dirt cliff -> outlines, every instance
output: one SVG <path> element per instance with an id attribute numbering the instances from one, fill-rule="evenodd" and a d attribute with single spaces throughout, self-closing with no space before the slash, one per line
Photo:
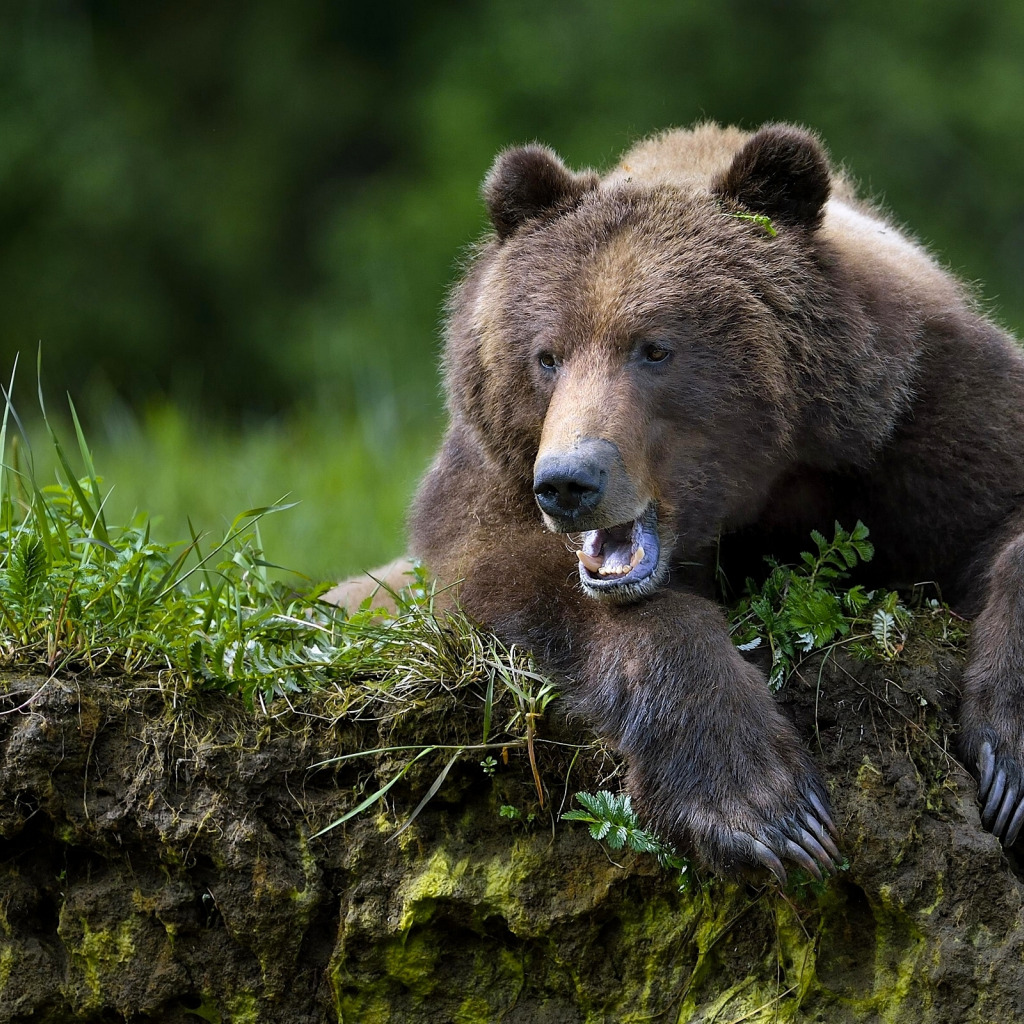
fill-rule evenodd
<path id="1" fill-rule="evenodd" d="M 3 680 L 0 733 L 0 1022 L 265 1022 L 586 1024 L 637 1021 L 989 1022 L 1024 1019 L 1024 893 L 1019 862 L 980 828 L 974 783 L 955 762 L 952 732 L 963 654 L 933 635 L 889 662 L 861 662 L 838 652 L 805 663 L 780 696 L 826 773 L 849 866 L 823 886 L 794 879 L 787 890 L 695 878 L 687 891 L 649 855 L 609 853 L 578 824 L 558 820 L 577 789 L 616 788 L 614 759 L 550 704 L 532 743 L 546 802 L 541 809 L 528 753 L 522 742 L 461 755 L 408 829 L 399 832 L 455 753 L 451 748 L 424 754 L 377 803 L 318 838 L 317 833 L 400 774 L 419 750 L 389 748 L 478 742 L 481 695 L 445 691 L 376 718 L 368 704 L 355 716 L 341 694 L 325 691 L 264 714 L 226 696 L 171 693 L 157 680 L 120 681 L 12 676 Z"/>

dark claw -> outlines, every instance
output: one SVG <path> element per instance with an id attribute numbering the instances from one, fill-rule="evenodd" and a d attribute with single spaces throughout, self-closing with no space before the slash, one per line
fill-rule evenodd
<path id="1" fill-rule="evenodd" d="M 1004 845 L 1008 847 L 1012 846 L 1016 840 L 1021 828 L 1024 823 L 1024 801 L 1023 799 L 1017 808 L 1007 828 Z"/>
<path id="2" fill-rule="evenodd" d="M 818 818 L 832 836 L 837 839 L 838 834 L 829 812 L 824 803 L 815 791 L 812 788 L 807 794 L 807 798 L 814 810 Z"/>
<path id="3" fill-rule="evenodd" d="M 1017 795 L 1015 786 L 1011 784 L 1007 789 L 999 813 L 993 826 L 992 831 L 998 838 L 1002 839 L 1004 833 L 1004 829 L 1018 803 Z"/>
<path id="4" fill-rule="evenodd" d="M 808 830 L 797 826 L 795 830 L 795 839 L 818 863 L 824 869 L 826 874 L 832 875 L 834 865 L 831 858 L 823 847 Z"/>
<path id="5" fill-rule="evenodd" d="M 995 773 L 995 762 L 994 753 L 991 745 L 987 740 L 981 747 L 978 761 L 978 765 L 981 771 L 981 775 L 979 783 L 979 799 L 984 804 Z"/>
<path id="6" fill-rule="evenodd" d="M 1006 772 L 1005 768 L 999 768 L 986 801 L 982 819 L 985 828 L 991 831 L 993 821 L 1002 802 L 1006 783 Z"/>
<path id="7" fill-rule="evenodd" d="M 772 872 L 782 885 L 786 885 L 787 873 L 780 859 L 770 848 L 756 839 L 751 839 L 752 847 L 759 861 Z"/>
<path id="8" fill-rule="evenodd" d="M 815 861 L 805 850 L 792 840 L 787 839 L 785 846 L 785 854 L 789 859 L 803 867 L 819 881 L 823 881 L 823 877 L 819 868 Z"/>
<path id="9" fill-rule="evenodd" d="M 838 848 L 826 829 L 812 814 L 805 810 L 802 814 L 803 822 L 828 853 L 833 863 L 838 864 L 841 858 Z"/>

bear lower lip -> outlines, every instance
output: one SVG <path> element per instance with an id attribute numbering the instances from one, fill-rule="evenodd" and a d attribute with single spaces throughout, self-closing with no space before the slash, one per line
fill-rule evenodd
<path id="1" fill-rule="evenodd" d="M 658 566 L 660 548 L 655 507 L 652 503 L 636 520 L 612 527 L 584 532 L 581 538 L 581 546 L 577 553 L 581 583 L 593 590 L 609 591 L 625 585 L 639 583 L 651 576 Z"/>

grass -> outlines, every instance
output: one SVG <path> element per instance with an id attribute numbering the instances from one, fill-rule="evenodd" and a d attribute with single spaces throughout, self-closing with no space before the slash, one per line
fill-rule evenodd
<path id="1" fill-rule="evenodd" d="M 408 443 L 355 443 L 312 424 L 268 427 L 247 437 L 206 434 L 176 412 L 160 409 L 127 444 L 100 456 L 135 473 L 133 487 L 120 488 L 105 482 L 71 403 L 66 428 L 48 415 L 41 396 L 38 429 L 27 432 L 9 401 L 0 420 L 0 449 L 6 454 L 0 474 L 0 656 L 8 666 L 111 675 L 161 672 L 166 685 L 229 691 L 263 704 L 299 690 L 330 686 L 345 694 L 346 710 L 358 715 L 373 703 L 376 720 L 424 700 L 431 690 L 476 686 L 482 695 L 484 744 L 499 691 L 511 693 L 525 733 L 549 684 L 534 671 L 528 655 L 507 648 L 460 615 L 433 615 L 433 594 L 422 572 L 398 596 L 399 614 L 391 619 L 365 606 L 347 618 L 315 598 L 344 571 L 364 568 L 401 550 L 401 515 L 427 446 L 436 442 L 424 432 Z M 222 500 L 286 491 L 290 484 L 313 495 L 305 506 L 291 501 L 256 505 L 208 530 L 201 526 Z M 173 495 L 173 512 L 158 525 L 139 509 L 143 496 Z M 278 531 L 303 572 L 285 571 L 280 555 L 267 556 L 268 541 Z M 190 495 L 201 496 L 206 512 L 194 518 L 182 507 Z M 168 522 L 180 525 L 180 533 L 168 535 Z"/>
<path id="2" fill-rule="evenodd" d="M 338 579 L 389 561 L 405 551 L 405 514 L 417 483 L 438 444 L 441 426 L 437 413 L 425 412 L 422 425 L 393 424 L 383 430 L 350 417 L 301 415 L 243 431 L 214 426 L 171 405 L 150 409 L 137 420 L 125 420 L 89 434 L 96 437 L 94 456 L 105 477 L 106 507 L 112 519 L 124 522 L 140 511 L 151 512 L 154 535 L 168 542 L 189 536 L 189 521 L 199 529 L 222 533 L 237 510 L 285 501 L 297 503 L 292 510 L 262 523 L 263 539 L 275 561 L 312 579 Z"/>

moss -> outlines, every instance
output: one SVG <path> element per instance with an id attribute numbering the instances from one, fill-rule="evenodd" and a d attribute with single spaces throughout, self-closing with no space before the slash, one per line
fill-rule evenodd
<path id="1" fill-rule="evenodd" d="M 464 857 L 456 861 L 442 848 L 437 848 L 429 858 L 423 868 L 403 886 L 403 908 L 398 927 L 401 932 L 406 933 L 416 924 L 428 922 L 432 914 L 437 899 L 451 897 L 460 884 L 469 867 L 469 857 Z"/>
<path id="2" fill-rule="evenodd" d="M 856 781 L 857 786 L 863 791 L 869 791 L 877 787 L 880 783 L 882 778 L 882 774 L 876 766 L 871 762 L 869 758 L 865 757 L 857 770 Z"/>
<path id="3" fill-rule="evenodd" d="M 224 1000 L 224 1012 L 226 1016 L 223 1024 L 259 1024 L 259 1001 L 253 993 L 235 993 Z"/>
<path id="4" fill-rule="evenodd" d="M 16 954 L 14 945 L 5 944 L 0 949 L 0 995 L 4 992 L 7 987 L 10 977 Z"/>
<path id="5" fill-rule="evenodd" d="M 936 912 L 943 901 L 945 897 L 944 876 L 944 872 L 940 870 L 935 873 L 934 880 L 934 884 L 935 888 L 934 892 L 935 900 L 929 905 L 919 910 L 918 913 L 921 917 L 929 917 Z"/>
<path id="6" fill-rule="evenodd" d="M 719 959 L 716 948 L 754 907 L 757 901 L 741 896 L 737 886 L 724 884 L 702 898 L 692 921 L 692 942 L 696 955 L 690 975 L 685 984 L 678 1020 L 683 1023 L 695 1017 L 702 1005 L 702 993 L 706 982 L 719 974 Z M 753 982 L 753 977 L 746 977 L 738 984 L 730 987 L 716 1002 L 721 1004 L 719 1010 L 728 1004 L 731 1010 L 739 1008 L 733 1000 Z"/>
<path id="7" fill-rule="evenodd" d="M 517 837 L 512 842 L 509 849 L 498 853 L 474 866 L 483 874 L 483 902 L 494 911 L 504 912 L 511 929 L 516 932 L 516 921 L 522 914 L 520 903 L 515 894 L 531 875 L 544 869 L 544 860 L 535 849 L 536 843 L 532 837 Z"/>
<path id="8" fill-rule="evenodd" d="M 316 905 L 319 893 L 317 884 L 318 870 L 317 862 L 310 845 L 307 830 L 299 825 L 296 829 L 300 859 L 304 882 L 303 889 L 294 889 L 289 892 L 290 899 L 296 904 L 303 930 L 308 922 L 310 914 Z"/>
<path id="9" fill-rule="evenodd" d="M 57 931 L 64 940 L 73 969 L 81 978 L 85 990 L 81 1001 L 82 1009 L 96 1008 L 103 1004 L 105 996 L 109 997 L 111 982 L 125 963 L 131 962 L 135 954 L 133 935 L 135 922 L 130 919 L 120 922 L 115 929 L 93 929 L 85 917 L 77 919 L 81 927 L 81 937 L 77 944 L 69 942 L 68 928 L 62 919 Z"/>
<path id="10" fill-rule="evenodd" d="M 336 1003 L 336 1009 L 338 1024 L 394 1024 L 393 1004 L 390 998 L 382 991 L 362 989 L 358 994 L 345 994 Z"/>
<path id="11" fill-rule="evenodd" d="M 454 1018 L 454 1024 L 487 1024 L 494 1019 L 492 1015 L 493 1009 L 488 1001 L 477 995 L 471 995 L 465 999 L 456 1012 Z"/>
<path id="12" fill-rule="evenodd" d="M 393 940 L 386 945 L 383 952 L 383 961 L 388 977 L 396 981 L 416 997 L 427 998 L 436 988 L 435 968 L 443 946 L 432 931 L 416 929 Z"/>

